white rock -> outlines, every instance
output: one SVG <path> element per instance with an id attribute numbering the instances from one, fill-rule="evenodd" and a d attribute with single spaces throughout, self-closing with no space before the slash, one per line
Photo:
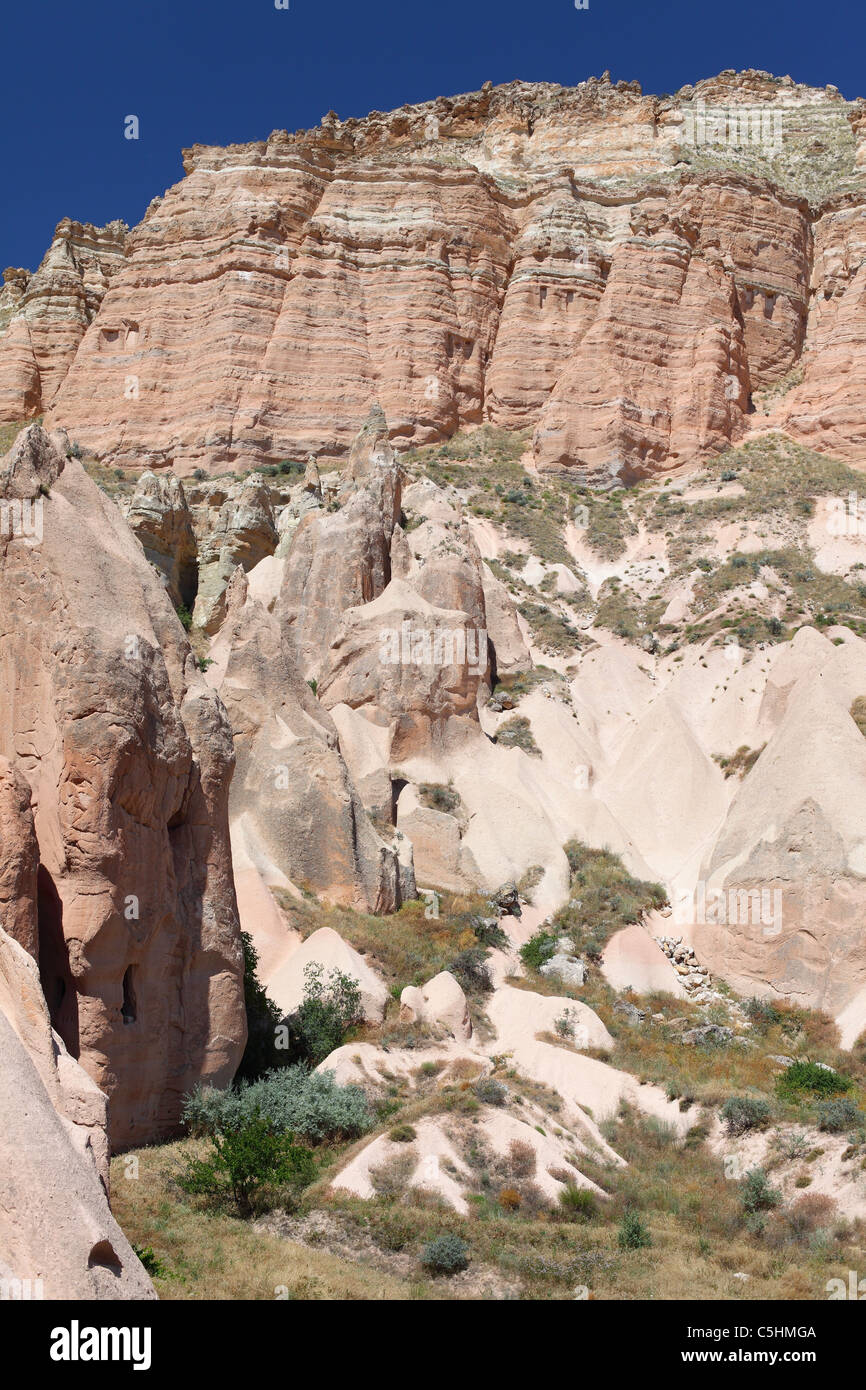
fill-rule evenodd
<path id="1" fill-rule="evenodd" d="M 464 992 L 455 977 L 449 971 L 442 971 L 421 988 L 406 986 L 401 995 L 401 1017 L 442 1025 L 457 1040 L 468 1040 L 472 1032 L 468 1006 Z"/>

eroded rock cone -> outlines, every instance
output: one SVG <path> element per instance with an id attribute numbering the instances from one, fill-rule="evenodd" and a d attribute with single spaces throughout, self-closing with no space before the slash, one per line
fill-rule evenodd
<path id="1" fill-rule="evenodd" d="M 121 1148 L 174 1132 L 184 1094 L 199 1080 L 229 1081 L 242 1052 L 246 1035 L 240 942 L 228 840 L 227 801 L 233 762 L 231 733 L 223 707 L 198 670 L 168 596 L 115 505 L 102 494 L 75 458 L 66 459 L 42 429 L 31 425 L 0 465 L 0 472 L 20 490 L 43 486 L 41 532 L 26 544 L 10 538 L 0 552 L 0 586 L 4 615 L 4 679 L 0 692 L 0 754 L 13 758 L 26 746 L 19 768 L 34 792 L 35 828 L 39 846 L 39 942 L 43 987 L 54 1025 L 69 1051 L 111 1099 L 112 1144 Z"/>

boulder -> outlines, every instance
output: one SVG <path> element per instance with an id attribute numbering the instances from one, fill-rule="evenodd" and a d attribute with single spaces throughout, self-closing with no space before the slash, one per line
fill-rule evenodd
<path id="1" fill-rule="evenodd" d="M 552 957 L 540 967 L 539 973 L 548 978 L 554 979 L 566 986 L 572 988 L 578 988 L 584 985 L 586 978 L 586 968 L 584 962 L 573 957 L 558 953 Z"/>
<path id="2" fill-rule="evenodd" d="M 442 971 L 421 988 L 406 986 L 401 995 L 401 1016 L 410 1021 L 421 1021 L 444 1027 L 451 1036 L 459 1040 L 467 1040 L 471 1037 L 472 1029 L 468 1006 L 464 992 L 455 977 L 449 971 Z"/>

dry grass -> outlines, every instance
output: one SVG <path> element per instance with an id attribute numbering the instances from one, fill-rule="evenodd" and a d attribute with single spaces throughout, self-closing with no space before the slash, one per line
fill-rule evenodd
<path id="1" fill-rule="evenodd" d="M 294 928 L 305 938 L 322 927 L 332 927 L 360 953 L 371 956 L 371 962 L 383 975 L 397 997 L 406 985 L 421 985 L 448 966 L 458 953 L 477 943 L 472 925 L 474 917 L 491 915 L 485 899 L 448 893 L 439 894 L 439 918 L 426 917 L 427 905 L 423 899 L 406 902 L 398 912 L 382 916 L 368 915 L 311 901 L 301 903 L 285 894 L 278 894 L 279 901 Z"/>
<path id="2" fill-rule="evenodd" d="M 165 1272 L 153 1280 L 161 1299 L 274 1300 L 284 1288 L 290 1298 L 338 1300 L 406 1299 L 418 1296 L 417 1291 L 398 1278 L 259 1231 L 252 1224 L 227 1214 L 204 1211 L 177 1189 L 173 1178 L 184 1152 L 192 1149 L 194 1141 L 186 1140 L 141 1150 L 114 1160 L 112 1167 L 113 1212 L 130 1241 L 138 1247 L 152 1249 Z M 133 1155 L 139 1161 L 139 1179 L 132 1181 L 123 1176 L 128 1159 Z"/>

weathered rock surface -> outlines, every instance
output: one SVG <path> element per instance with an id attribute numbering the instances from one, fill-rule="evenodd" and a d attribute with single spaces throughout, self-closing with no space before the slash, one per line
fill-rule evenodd
<path id="1" fill-rule="evenodd" d="M 457 1040 L 467 1040 L 471 1037 L 472 1029 L 467 1001 L 463 990 L 453 975 L 447 971 L 442 971 L 420 988 L 408 986 L 403 990 L 400 999 L 402 1017 L 409 1021 L 421 1021 L 442 1027 Z"/>
<path id="2" fill-rule="evenodd" d="M 23 420 L 49 408 L 74 358 L 85 331 L 94 318 L 110 283 L 124 261 L 127 228 L 122 222 L 112 222 L 101 228 L 64 219 L 56 228 L 53 241 L 35 274 L 12 268 L 4 271 L 4 286 L 0 294 L 0 420 Z M 128 382 L 122 389 L 130 390 Z"/>
<path id="3" fill-rule="evenodd" d="M 0 849 L 3 867 L 0 883 L 0 1280 L 28 1281 L 31 1298 L 154 1297 L 149 1279 L 108 1209 L 107 1099 L 53 1032 L 40 980 L 38 849 L 27 784 L 6 759 L 0 759 Z M 17 1285 L 12 1283 L 2 1297 L 14 1297 Z"/>
<path id="4" fill-rule="evenodd" d="M 162 576 L 170 599 L 175 607 L 183 606 L 192 612 L 198 587 L 197 543 L 190 512 L 182 482 L 171 473 L 159 475 L 147 471 L 141 475 L 125 512 L 127 522 L 141 543 L 147 559 Z"/>
<path id="5" fill-rule="evenodd" d="M 31 425 L 0 466 L 0 484 L 9 492 L 40 491 L 40 525 L 31 537 L 5 536 L 0 545 L 0 588 L 4 599 L 0 624 L 0 754 L 12 759 L 31 787 L 38 854 L 39 971 L 53 1024 L 69 1051 L 111 1099 L 112 1145 L 121 1148 L 165 1135 L 176 1127 L 182 1096 L 198 1078 L 225 1083 L 233 1074 L 245 1041 L 241 954 L 225 812 L 234 754 L 225 709 L 197 671 L 184 634 L 163 587 L 113 503 L 104 498 L 75 459 L 64 461 L 65 440 Z"/>
<path id="6" fill-rule="evenodd" d="M 340 752 L 336 726 L 301 676 L 283 639 L 278 621 L 250 596 L 246 577 L 238 567 L 228 588 L 226 618 L 212 647 L 208 681 L 219 691 L 232 723 L 237 763 L 230 800 L 233 834 L 269 885 L 286 887 L 290 882 L 365 911 L 394 911 L 414 890 L 410 872 L 403 872 L 396 849 L 384 841 L 371 825 Z M 255 938 L 255 922 L 247 926 Z"/>
<path id="7" fill-rule="evenodd" d="M 59 1299 L 148 1299 L 156 1296 L 148 1276 L 112 1215 L 96 1166 L 70 1137 L 71 1125 L 56 1106 L 61 1100 L 61 1078 L 52 1055 L 53 1087 L 49 1088 L 4 1007 L 0 1009 L 0 1280 L 10 1281 L 8 1297 L 15 1297 L 16 1281 L 24 1282 L 31 1296 Z M 65 1060 L 79 1076 L 83 1094 L 89 1079 L 68 1056 Z M 12 948 L 26 954 L 0 931 L 0 953 Z M 21 985 L 20 977 L 1 981 L 16 993 Z M 105 1100 L 90 1081 L 98 1099 L 88 1096 L 96 1106 Z M 45 1033 L 50 1040 L 46 1014 Z"/>
<path id="8" fill-rule="evenodd" d="M 541 469 L 576 469 L 598 482 L 668 471 L 743 434 L 753 389 L 782 380 L 808 347 L 805 380 L 782 405 L 794 431 L 819 447 L 854 458 L 864 429 L 858 382 L 860 320 L 859 211 L 864 194 L 866 138 L 859 108 L 833 93 L 755 72 L 725 73 L 665 97 L 643 96 L 637 84 L 592 78 L 574 88 L 519 82 L 344 123 L 331 114 L 318 129 L 227 148 L 197 146 L 185 153 L 186 178 L 152 203 L 80 344 L 80 322 L 50 368 L 51 382 L 66 373 L 51 416 L 98 455 L 114 463 L 218 470 L 320 454 L 345 456 L 373 400 L 381 403 L 397 443 L 426 443 L 478 421 L 535 429 L 536 460 Z M 10 270 L 0 303 L 0 383 L 6 382 L 2 418 L 21 418 L 47 400 L 31 344 L 37 277 Z M 770 142 L 735 134 L 755 116 Z M 724 116 L 721 139 L 712 117 Z"/>
<path id="9" fill-rule="evenodd" d="M 226 586 L 236 567 L 240 566 L 245 571 L 251 570 L 264 558 L 273 554 L 278 542 L 278 537 L 270 493 L 261 476 L 254 473 L 231 487 L 214 526 L 201 541 L 199 552 L 199 568 L 198 591 L 193 618 L 195 626 L 210 634 L 216 631 L 224 615 Z"/>

